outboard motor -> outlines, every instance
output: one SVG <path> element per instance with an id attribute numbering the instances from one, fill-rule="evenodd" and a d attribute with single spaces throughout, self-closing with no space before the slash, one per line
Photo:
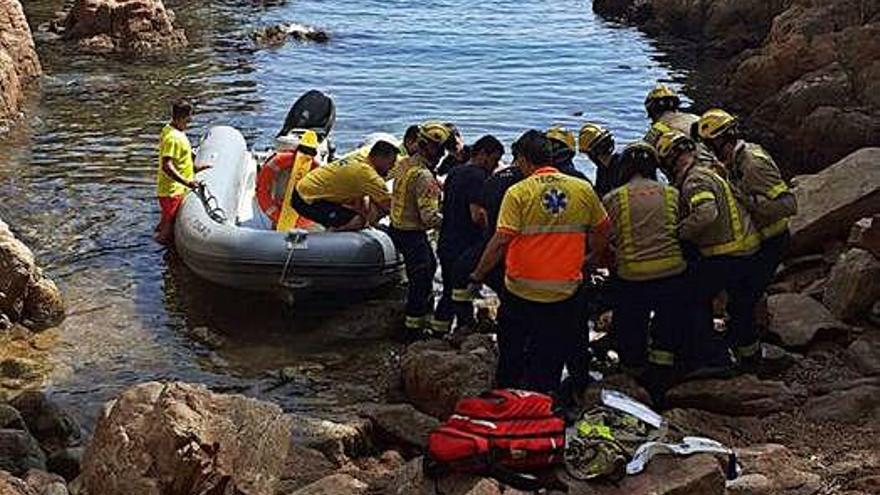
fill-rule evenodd
<path id="1" fill-rule="evenodd" d="M 312 130 L 318 135 L 319 141 L 323 141 L 329 134 L 335 122 L 336 115 L 334 102 L 330 97 L 317 90 L 310 90 L 301 96 L 293 105 L 289 111 L 285 120 L 284 125 L 276 137 L 286 136 L 295 130 Z"/>

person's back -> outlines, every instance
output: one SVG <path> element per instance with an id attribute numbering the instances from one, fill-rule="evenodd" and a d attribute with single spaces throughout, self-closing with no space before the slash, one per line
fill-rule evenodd
<path id="1" fill-rule="evenodd" d="M 361 153 L 353 153 L 328 164 L 315 168 L 307 173 L 296 186 L 297 191 L 305 201 L 310 203 L 316 200 L 325 200 L 340 204 L 361 199 L 366 195 L 377 201 L 387 202 L 390 197 L 383 179 L 369 163 L 366 155 Z"/>
<path id="2" fill-rule="evenodd" d="M 484 168 L 471 164 L 453 168 L 448 174 L 443 189 L 442 218 L 438 246 L 438 254 L 443 256 L 443 252 L 449 251 L 454 252 L 480 241 L 483 235 L 481 226 L 473 221 L 471 211 L 471 205 L 478 203 L 478 198 L 488 174 Z"/>
<path id="3" fill-rule="evenodd" d="M 604 199 L 604 203 L 614 226 L 613 237 L 616 249 L 617 271 L 618 276 L 625 280 L 652 280 L 682 273 L 686 266 L 676 234 L 679 214 L 678 210 L 679 194 L 674 188 L 657 181 L 637 176 L 621 187 L 611 192 Z"/>

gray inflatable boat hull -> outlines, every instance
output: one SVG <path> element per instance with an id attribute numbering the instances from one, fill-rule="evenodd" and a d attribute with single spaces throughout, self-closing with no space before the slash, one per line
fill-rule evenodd
<path id="1" fill-rule="evenodd" d="M 233 127 L 220 126 L 211 128 L 201 141 L 196 163 L 210 163 L 212 168 L 199 174 L 198 179 L 204 182 L 213 199 L 206 205 L 204 199 L 195 193 L 188 194 L 179 211 L 175 229 L 176 248 L 186 265 L 200 276 L 218 284 L 239 289 L 274 292 L 363 290 L 370 289 L 395 281 L 400 276 L 401 262 L 389 237 L 382 231 L 371 229 L 354 232 L 309 232 L 304 238 L 294 239 L 286 233 L 270 230 L 270 223 L 258 208 L 254 196 L 257 166 L 242 135 Z M 224 220 L 209 214 L 209 207 L 222 209 Z"/>

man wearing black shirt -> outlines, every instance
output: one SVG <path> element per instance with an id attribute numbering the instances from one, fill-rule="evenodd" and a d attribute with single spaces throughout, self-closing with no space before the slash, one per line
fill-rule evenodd
<path id="1" fill-rule="evenodd" d="M 432 321 L 432 329 L 436 332 L 447 332 L 451 330 L 453 319 L 457 319 L 459 327 L 473 325 L 472 296 L 467 288 L 469 283 L 468 276 L 482 250 L 485 219 L 479 206 L 483 184 L 495 168 L 504 152 L 503 145 L 493 136 L 488 135 L 479 139 L 472 147 L 472 160 L 466 165 L 455 167 L 450 170 L 445 182 L 441 225 L 437 252 L 440 263 L 443 282 L 443 292 Z"/>

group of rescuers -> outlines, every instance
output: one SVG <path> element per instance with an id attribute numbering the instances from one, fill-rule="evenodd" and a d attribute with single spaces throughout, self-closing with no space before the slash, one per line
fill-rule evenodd
<path id="1" fill-rule="evenodd" d="M 585 281 L 599 268 L 609 268 L 612 276 L 599 292 L 612 310 L 612 340 L 622 368 L 641 382 L 658 402 L 675 382 L 697 376 L 757 372 L 761 363 L 761 348 L 753 311 L 771 282 L 789 240 L 788 219 L 797 213 L 797 203 L 774 161 L 762 147 L 742 139 L 735 116 L 717 108 L 700 115 L 683 112 L 679 95 L 661 83 L 646 96 L 645 107 L 652 124 L 643 139 L 616 150 L 613 132 L 593 122 L 582 125 L 578 136 L 563 127 L 527 131 L 512 144 L 513 165 L 496 171 L 505 150 L 501 142 L 489 134 L 466 147 L 458 130 L 450 123 L 428 122 L 408 128 L 400 149 L 385 140 L 309 172 L 297 184 L 291 201 L 298 213 L 331 229 L 358 229 L 390 214 L 389 235 L 403 258 L 408 281 L 404 322 L 411 337 L 466 332 L 475 326 L 473 299 L 483 283 L 499 294 L 497 386 L 574 396 L 588 384 L 589 338 L 587 311 L 597 291 L 585 290 Z M 724 291 L 728 321 L 724 333 L 715 330 L 713 301 Z M 578 149 L 596 165 L 595 183 L 591 183 L 572 163 Z M 443 282 L 442 296 L 435 306 L 433 284 L 438 258 Z M 439 228 L 436 257 L 427 233 Z M 569 371 L 565 385 L 561 384 L 564 367 Z M 386 178 L 394 178 L 391 190 L 386 189 Z"/>

